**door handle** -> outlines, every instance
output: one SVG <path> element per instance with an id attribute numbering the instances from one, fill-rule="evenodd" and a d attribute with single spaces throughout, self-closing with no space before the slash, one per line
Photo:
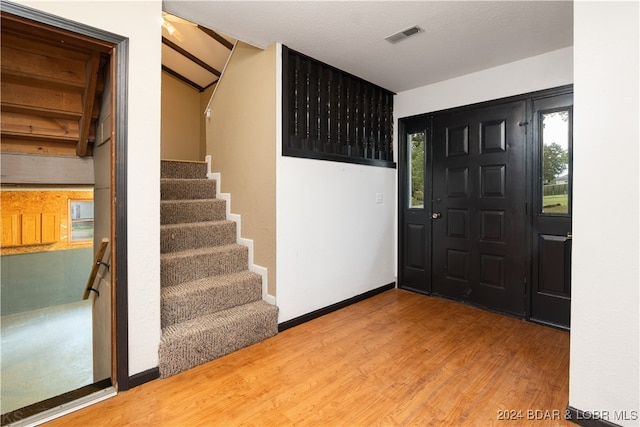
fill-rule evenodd
<path id="1" fill-rule="evenodd" d="M 568 240 L 572 240 L 572 232 L 568 232 L 566 235 L 567 239 Z"/>
<path id="2" fill-rule="evenodd" d="M 441 217 L 442 216 L 440 212 L 433 212 L 431 216 L 433 220 L 434 219 L 437 219 Z"/>

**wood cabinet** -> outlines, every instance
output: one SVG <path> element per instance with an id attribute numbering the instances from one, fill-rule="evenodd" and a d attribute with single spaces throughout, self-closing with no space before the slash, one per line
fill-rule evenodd
<path id="1" fill-rule="evenodd" d="M 2 239 L 1 243 L 3 247 L 10 246 L 14 246 L 19 245 L 21 241 L 19 233 L 19 214 L 6 214 L 2 213 L 2 220 L 1 224 L 2 228 Z"/>
<path id="2" fill-rule="evenodd" d="M 15 246 L 20 246 L 44 244 L 50 244 L 58 242 L 60 238 L 60 215 L 56 213 L 38 212 L 26 212 L 22 213 L 2 213 L 2 247 Z"/>

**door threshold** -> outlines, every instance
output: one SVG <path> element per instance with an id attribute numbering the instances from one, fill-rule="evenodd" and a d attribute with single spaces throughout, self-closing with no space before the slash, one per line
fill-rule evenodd
<path id="1" fill-rule="evenodd" d="M 105 388 L 71 401 L 66 402 L 33 415 L 24 417 L 24 410 L 17 410 L 3 416 L 3 426 L 12 427 L 26 427 L 37 426 L 94 404 L 112 397 L 118 393 L 114 386 L 109 386 Z"/>

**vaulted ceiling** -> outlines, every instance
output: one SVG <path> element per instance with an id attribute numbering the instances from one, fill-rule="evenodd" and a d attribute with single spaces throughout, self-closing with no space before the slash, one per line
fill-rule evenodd
<path id="1" fill-rule="evenodd" d="M 236 40 L 205 27 L 185 20 L 167 13 L 163 11 L 162 40 L 162 64 L 163 70 L 186 83 L 201 92 L 208 87 L 217 82 L 222 72 Z"/>
<path id="2" fill-rule="evenodd" d="M 390 1 L 207 1 L 163 0 L 163 8 L 168 12 L 262 48 L 277 42 L 393 91 L 398 92 L 508 63 L 573 45 L 573 1 Z M 387 42 L 385 37 L 417 25 L 424 31 L 395 44 Z"/>

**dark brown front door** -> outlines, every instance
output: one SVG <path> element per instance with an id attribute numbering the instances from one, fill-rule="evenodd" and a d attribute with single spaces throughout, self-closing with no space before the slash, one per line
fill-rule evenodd
<path id="1" fill-rule="evenodd" d="M 433 196 L 432 219 L 433 241 L 432 288 L 434 294 L 521 316 L 525 315 L 526 257 L 528 252 L 526 234 L 526 101 L 519 101 L 483 107 L 456 111 L 433 116 Z"/>

